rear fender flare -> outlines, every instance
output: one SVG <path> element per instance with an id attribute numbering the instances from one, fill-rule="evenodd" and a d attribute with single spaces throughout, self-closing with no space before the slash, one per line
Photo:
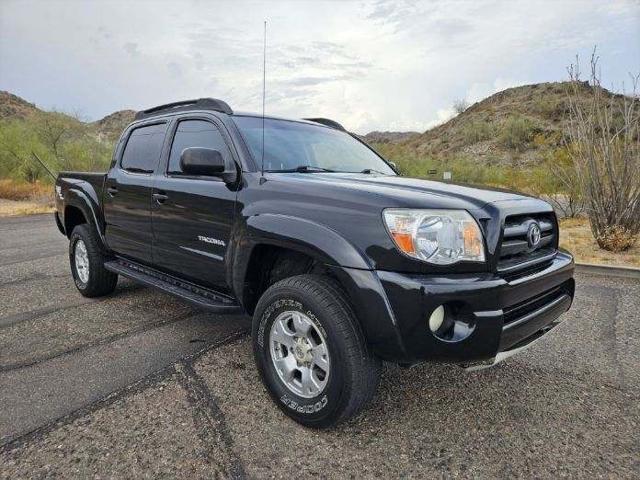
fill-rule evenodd
<path id="1" fill-rule="evenodd" d="M 107 247 L 103 229 L 103 223 L 99 205 L 97 198 L 91 198 L 88 194 L 77 188 L 72 187 L 65 193 L 65 207 L 70 206 L 78 208 L 83 214 L 88 224 L 90 224 L 97 232 L 102 247 L 106 249 Z M 68 236 L 72 232 L 66 232 Z"/>

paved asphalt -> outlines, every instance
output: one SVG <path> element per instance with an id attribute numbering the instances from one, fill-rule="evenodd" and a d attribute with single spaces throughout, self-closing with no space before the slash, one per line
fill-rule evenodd
<path id="1" fill-rule="evenodd" d="M 115 478 L 164 477 L 175 478 L 352 477 L 473 478 L 519 477 L 640 478 L 640 281 L 578 274 L 576 300 L 562 327 L 527 351 L 490 370 L 469 373 L 448 365 L 423 365 L 408 370 L 386 365 L 378 396 L 369 410 L 351 422 L 327 432 L 308 431 L 289 420 L 271 403 L 255 372 L 247 333 L 249 319 L 239 316 L 213 316 L 163 294 L 121 279 L 114 295 L 100 300 L 83 299 L 74 288 L 68 269 L 67 245 L 49 215 L 0 220 L 0 478 Z"/>

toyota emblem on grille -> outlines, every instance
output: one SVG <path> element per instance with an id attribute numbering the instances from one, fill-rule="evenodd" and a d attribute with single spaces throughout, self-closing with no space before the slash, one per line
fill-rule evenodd
<path id="1" fill-rule="evenodd" d="M 541 230 L 539 224 L 536 222 L 532 222 L 529 226 L 527 233 L 527 242 L 529 249 L 535 249 L 539 246 L 541 239 Z"/>

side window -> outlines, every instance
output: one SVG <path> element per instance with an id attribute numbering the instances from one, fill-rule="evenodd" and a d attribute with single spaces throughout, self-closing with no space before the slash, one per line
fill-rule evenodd
<path id="1" fill-rule="evenodd" d="M 184 120 L 179 123 L 173 140 L 167 172 L 177 174 L 181 173 L 180 162 L 180 157 L 183 150 L 192 147 L 200 147 L 218 150 L 222 155 L 226 162 L 230 162 L 230 154 L 222 135 L 216 126 L 210 122 L 202 120 Z"/>
<path id="2" fill-rule="evenodd" d="M 122 156 L 121 167 L 126 170 L 134 172 L 148 173 L 152 173 L 155 169 L 159 160 L 165 135 L 166 128 L 166 124 L 163 123 L 136 128 L 131 132 Z"/>

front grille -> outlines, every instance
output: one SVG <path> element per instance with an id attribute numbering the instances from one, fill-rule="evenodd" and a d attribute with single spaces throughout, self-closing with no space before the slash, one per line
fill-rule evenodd
<path id="1" fill-rule="evenodd" d="M 499 252 L 498 271 L 505 275 L 519 277 L 531 270 L 540 270 L 541 264 L 545 264 L 551 261 L 555 255 L 557 246 L 557 230 L 555 218 L 553 213 L 532 213 L 519 215 L 509 216 L 505 219 L 505 223 L 502 241 Z M 529 238 L 530 230 L 535 223 L 539 226 L 540 238 L 538 245 L 532 245 Z"/>
<path id="2" fill-rule="evenodd" d="M 535 297 L 526 300 L 520 303 L 504 309 L 503 316 L 504 325 L 507 325 L 549 304 L 560 297 L 568 293 L 567 288 L 563 285 L 562 285 L 545 292 Z"/>

